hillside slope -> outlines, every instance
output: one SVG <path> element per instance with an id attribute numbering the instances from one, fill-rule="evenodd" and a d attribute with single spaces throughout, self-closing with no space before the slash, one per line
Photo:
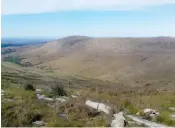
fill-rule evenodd
<path id="1" fill-rule="evenodd" d="M 135 86 L 147 86 L 152 85 L 156 86 L 163 85 L 161 86 L 168 85 L 172 86 L 175 82 L 175 38 L 166 37 L 146 38 L 91 38 L 79 36 L 71 36 L 52 42 L 50 42 L 32 50 L 27 52 L 23 52 L 20 56 L 22 59 L 22 63 L 30 63 L 34 66 L 42 68 L 48 68 L 58 72 L 58 73 L 66 75 L 77 75 L 111 81 L 116 83 L 120 83 L 124 85 Z"/>

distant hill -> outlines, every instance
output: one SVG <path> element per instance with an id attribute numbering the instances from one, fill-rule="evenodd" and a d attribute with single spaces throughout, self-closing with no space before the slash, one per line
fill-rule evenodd
<path id="1" fill-rule="evenodd" d="M 19 56 L 22 64 L 30 63 L 30 66 L 47 69 L 48 68 L 58 72 L 59 74 L 66 75 L 76 75 L 104 80 L 131 86 L 148 86 L 152 85 L 157 86 L 162 85 L 162 86 L 166 85 L 173 86 L 175 83 L 175 38 L 167 37 L 141 38 L 94 38 L 82 36 L 70 36 L 53 41 L 49 42 L 38 47 L 34 47 L 29 50 L 21 52 Z"/>
<path id="2" fill-rule="evenodd" d="M 32 38 L 2 38 L 1 41 L 1 47 L 17 46 L 21 46 L 35 44 L 42 44 L 52 40 L 54 39 L 46 39 Z"/>

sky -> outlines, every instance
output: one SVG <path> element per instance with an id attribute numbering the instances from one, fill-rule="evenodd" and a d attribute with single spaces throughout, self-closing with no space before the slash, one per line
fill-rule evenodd
<path id="1" fill-rule="evenodd" d="M 144 37 L 167 36 L 175 36 L 175 0 L 3 0 L 2 3 L 1 19 L 2 31 L 2 37 L 13 37 L 17 38 L 26 37 L 28 38 L 33 37 L 56 38 L 74 35 L 81 35 L 95 37 Z"/>

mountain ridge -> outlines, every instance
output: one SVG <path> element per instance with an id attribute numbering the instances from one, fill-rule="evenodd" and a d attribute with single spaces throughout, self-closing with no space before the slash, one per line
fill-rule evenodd
<path id="1" fill-rule="evenodd" d="M 83 36 L 69 36 L 41 45 L 43 46 L 33 48 L 27 51 L 21 52 L 19 56 L 22 64 L 28 63 L 32 66 L 44 69 L 49 69 L 55 71 L 60 74 L 67 75 L 77 75 L 87 77 L 97 78 L 98 79 L 111 81 L 117 83 L 121 83 L 126 85 L 130 84 L 132 86 L 143 86 L 150 82 L 155 85 L 159 85 L 159 80 L 163 80 L 165 84 L 171 84 L 175 83 L 175 80 L 171 83 L 167 82 L 171 79 L 174 79 L 175 74 L 175 70 L 174 66 L 175 62 L 175 38 L 169 37 L 142 38 L 95 38 Z"/>

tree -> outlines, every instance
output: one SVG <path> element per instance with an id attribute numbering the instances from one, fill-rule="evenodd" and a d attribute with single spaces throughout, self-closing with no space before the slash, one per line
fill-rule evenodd
<path id="1" fill-rule="evenodd" d="M 55 86 L 51 86 L 53 87 L 51 88 L 54 95 L 57 96 L 66 96 L 67 94 L 63 87 L 64 86 L 58 85 L 53 85 Z"/>
<path id="2" fill-rule="evenodd" d="M 64 86 L 59 85 L 55 85 L 51 87 L 53 95 L 55 96 L 55 100 L 54 111 L 55 122 L 56 122 L 56 118 L 57 114 L 56 116 L 57 112 L 57 105 L 56 96 L 66 96 L 67 94 L 63 87 Z"/>
<path id="3" fill-rule="evenodd" d="M 31 84 L 26 84 L 24 87 L 25 90 L 30 91 L 35 91 L 35 89 L 33 85 Z"/>

